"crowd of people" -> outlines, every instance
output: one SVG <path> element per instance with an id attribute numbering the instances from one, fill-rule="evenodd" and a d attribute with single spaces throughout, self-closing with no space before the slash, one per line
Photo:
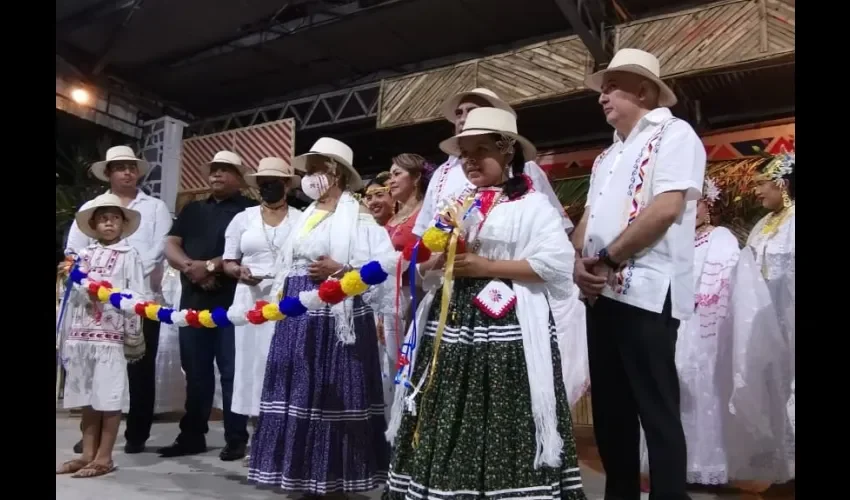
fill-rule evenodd
<path id="1" fill-rule="evenodd" d="M 794 154 L 765 157 L 756 180 L 756 195 L 769 212 L 754 228 L 743 250 L 730 230 L 712 224 L 712 208 L 722 193 L 706 174 L 706 150 L 690 125 L 670 114 L 677 97 L 659 76 L 658 60 L 646 51 L 621 49 L 606 69 L 587 78 L 614 133 L 613 144 L 596 158 L 582 220 L 573 225 L 536 160 L 537 148 L 518 131 L 515 111 L 490 90 L 479 88 L 446 98 L 442 113 L 456 130 L 438 146 L 449 158 L 438 167 L 411 153 L 396 155 L 389 170 L 364 183 L 354 165 L 354 151 L 340 140 L 324 137 L 290 163 L 266 157 L 252 170 L 234 152 L 219 151 L 207 166 L 211 196 L 185 205 L 173 223 L 163 202 L 138 191 L 136 182 L 149 166 L 125 147 L 112 148 L 91 170 L 111 188 L 80 209 L 68 240 L 65 265 L 177 310 L 248 309 L 261 300 L 291 305 L 372 262 L 398 262 L 398 272 L 356 294 L 263 324 L 179 326 L 179 358 L 185 377 L 185 410 L 175 442 L 157 451 L 164 458 L 204 453 L 218 374 L 226 440 L 220 460 L 244 460 L 250 482 L 320 496 L 384 488 L 385 499 L 585 498 L 569 408 L 592 386 L 594 431 L 606 478 L 606 500 L 637 500 L 643 472 L 652 500 L 687 500 L 687 484 L 725 484 L 738 479 L 781 483 L 794 478 Z M 66 376 L 64 406 L 82 409 L 80 456 L 61 465 L 57 473 L 91 478 L 111 472 L 123 400 L 129 391 L 125 453 L 143 452 L 151 432 L 158 337 L 178 327 L 133 315 L 90 289 L 70 284 L 59 315 L 60 353 Z M 285 199 L 295 185 L 314 201 L 303 212 L 288 205 Z M 257 189 L 260 203 L 239 193 L 246 186 Z"/>

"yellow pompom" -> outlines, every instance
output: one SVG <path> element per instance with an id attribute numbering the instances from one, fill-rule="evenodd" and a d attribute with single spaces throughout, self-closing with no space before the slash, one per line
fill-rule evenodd
<path id="1" fill-rule="evenodd" d="M 440 230 L 435 227 L 432 227 L 425 231 L 422 237 L 422 244 L 432 252 L 444 252 L 449 242 L 450 234 L 447 232 Z"/>
<path id="2" fill-rule="evenodd" d="M 154 321 L 158 321 L 157 313 L 160 311 L 161 306 L 157 304 L 147 304 L 144 309 L 145 313 L 145 316 L 149 319 Z"/>
<path id="3" fill-rule="evenodd" d="M 286 317 L 280 312 L 278 304 L 274 303 L 270 303 L 263 306 L 261 311 L 264 318 L 269 321 L 278 321 L 282 320 Z"/>
<path id="4" fill-rule="evenodd" d="M 198 313 L 198 320 L 200 324 L 207 328 L 214 328 L 217 326 L 212 318 L 211 312 L 208 310 L 203 310 Z"/>
<path id="5" fill-rule="evenodd" d="M 343 292 L 348 296 L 353 296 L 360 295 L 368 290 L 369 286 L 362 281 L 358 270 L 347 271 L 340 281 L 340 286 Z"/>
<path id="6" fill-rule="evenodd" d="M 103 286 L 100 286 L 97 291 L 97 297 L 101 302 L 106 303 L 109 299 L 110 293 L 111 293 L 110 289 L 107 288 Z"/>

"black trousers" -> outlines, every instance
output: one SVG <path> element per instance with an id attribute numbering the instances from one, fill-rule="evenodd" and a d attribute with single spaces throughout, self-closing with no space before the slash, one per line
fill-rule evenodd
<path id="1" fill-rule="evenodd" d="M 212 408 L 215 392 L 214 361 L 218 366 L 222 391 L 225 437 L 226 443 L 234 445 L 243 445 L 248 443 L 247 416 L 237 414 L 230 412 L 233 390 L 235 363 L 235 347 L 234 326 L 211 328 L 199 328 L 185 327 L 179 329 L 179 336 L 181 363 L 186 375 L 186 392 L 185 413 L 180 422 L 180 434 L 177 439 L 181 443 L 192 444 L 203 443 L 209 429 L 208 422 Z"/>
<path id="2" fill-rule="evenodd" d="M 679 382 L 675 362 L 675 349 L 679 320 L 671 317 L 671 301 L 669 291 L 662 313 L 655 313 L 603 297 L 587 308 L 587 329 L 595 439 L 606 475 L 605 500 L 640 500 L 640 427 L 644 428 L 650 463 L 650 500 L 686 500 L 686 444 L 681 422 Z"/>
<path id="3" fill-rule="evenodd" d="M 129 442 L 144 444 L 150 436 L 153 419 L 155 403 L 156 372 L 156 360 L 158 348 L 160 323 L 144 318 L 142 325 L 145 343 L 145 354 L 139 361 L 127 365 L 129 388 L 130 406 L 126 421 L 125 439 Z"/>

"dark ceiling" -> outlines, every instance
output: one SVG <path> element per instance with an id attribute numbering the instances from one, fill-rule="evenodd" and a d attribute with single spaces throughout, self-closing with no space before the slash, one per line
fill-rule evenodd
<path id="1" fill-rule="evenodd" d="M 236 111 L 276 100 L 300 91 L 316 93 L 422 68 L 410 66 L 427 61 L 440 66 L 448 58 L 462 60 L 507 50 L 514 44 L 567 34 L 572 31 L 555 0 L 318 0 L 226 0 L 56 0 L 57 54 L 77 67 L 86 78 L 109 75 L 138 86 L 201 117 Z M 592 0 L 580 2 L 593 19 L 610 23 L 683 6 L 682 0 Z"/>

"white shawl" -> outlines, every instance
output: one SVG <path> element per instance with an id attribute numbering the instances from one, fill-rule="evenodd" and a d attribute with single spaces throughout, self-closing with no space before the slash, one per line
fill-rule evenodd
<path id="1" fill-rule="evenodd" d="M 362 214 L 359 202 L 349 192 L 343 192 L 334 211 L 325 223 L 330 225 L 329 257 L 340 264 L 347 264 L 356 268 L 372 260 L 391 261 L 396 255 L 386 230 L 377 225 L 370 214 Z M 271 290 L 272 300 L 276 300 L 293 266 L 293 258 L 302 240 L 301 233 L 305 224 L 316 209 L 316 201 L 306 209 L 286 241 L 275 266 L 276 271 L 274 283 Z M 346 344 L 354 343 L 353 320 L 353 298 L 349 298 L 330 307 L 335 319 L 336 330 L 340 341 Z M 387 280 L 384 284 L 372 287 L 363 295 L 363 299 L 378 313 L 389 313 L 388 306 L 391 302 L 392 292 L 388 287 L 391 280 Z"/>

